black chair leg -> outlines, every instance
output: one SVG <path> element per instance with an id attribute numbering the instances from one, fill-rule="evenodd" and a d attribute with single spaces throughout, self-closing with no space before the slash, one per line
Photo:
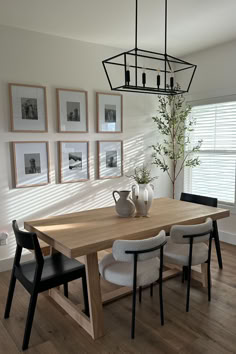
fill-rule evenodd
<path id="1" fill-rule="evenodd" d="M 186 308 L 186 312 L 189 312 L 189 306 L 190 298 L 190 294 L 191 278 L 191 265 L 188 269 L 188 276 L 187 291 L 187 297 Z"/>
<path id="2" fill-rule="evenodd" d="M 185 268 L 183 265 L 182 270 L 182 283 L 184 283 L 185 279 Z"/>
<path id="3" fill-rule="evenodd" d="M 136 288 L 137 287 L 133 288 L 132 305 L 132 319 L 131 334 L 131 338 L 134 339 L 135 335 L 135 321 L 136 305 Z"/>
<path id="4" fill-rule="evenodd" d="M 68 283 L 64 283 L 64 296 L 68 298 Z"/>
<path id="5" fill-rule="evenodd" d="M 223 265 L 221 252 L 219 236 L 217 222 L 215 221 L 213 221 L 213 232 L 215 243 L 216 250 L 217 254 L 218 264 L 220 269 L 223 269 Z"/>
<path id="6" fill-rule="evenodd" d="M 150 295 L 152 298 L 153 294 L 153 282 L 150 286 Z"/>
<path id="7" fill-rule="evenodd" d="M 31 296 L 30 301 L 27 318 L 26 323 L 25 332 L 23 341 L 22 350 L 26 350 L 28 347 L 30 337 L 33 321 L 36 305 L 37 301 L 38 293 L 33 293 Z"/>
<path id="8" fill-rule="evenodd" d="M 162 279 L 160 279 L 159 286 L 159 293 L 160 309 L 161 324 L 163 327 L 164 323 L 164 314 L 163 301 L 162 286 Z"/>
<path id="9" fill-rule="evenodd" d="M 188 281 L 188 267 L 187 266 L 183 266 L 182 271 L 182 283 L 185 283 L 183 282 Z"/>
<path id="10" fill-rule="evenodd" d="M 5 319 L 9 318 L 12 302 L 13 297 L 15 288 L 16 280 L 16 278 L 14 274 L 13 275 L 14 270 L 13 270 L 11 278 L 10 283 L 8 294 L 6 306 L 4 316 Z"/>
<path id="11" fill-rule="evenodd" d="M 139 290 L 139 303 L 141 303 L 142 299 L 142 288 L 140 285 Z"/>
<path id="12" fill-rule="evenodd" d="M 210 262 L 208 262 L 208 300 L 210 303 L 211 299 L 211 275 L 210 266 Z"/>
<path id="13" fill-rule="evenodd" d="M 89 317 L 90 316 L 89 309 L 88 295 L 87 286 L 86 276 L 85 274 L 82 278 L 82 286 L 83 290 L 84 306 L 84 310 L 85 314 Z"/>

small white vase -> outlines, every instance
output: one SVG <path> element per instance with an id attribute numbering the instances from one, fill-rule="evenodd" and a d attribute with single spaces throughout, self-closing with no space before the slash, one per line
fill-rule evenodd
<path id="1" fill-rule="evenodd" d="M 151 184 L 140 184 L 136 185 L 132 185 L 132 199 L 135 205 L 136 209 L 136 215 L 137 217 L 142 216 L 147 216 L 151 206 L 154 194 L 154 186 Z M 135 191 L 137 187 L 137 185 L 139 190 L 137 194 Z M 145 202 L 145 197 L 147 197 L 147 199 Z M 146 190 L 147 192 L 144 191 Z"/>

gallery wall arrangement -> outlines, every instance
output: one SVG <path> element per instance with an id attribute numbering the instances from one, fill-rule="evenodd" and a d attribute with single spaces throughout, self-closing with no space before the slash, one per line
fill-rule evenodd
<path id="1" fill-rule="evenodd" d="M 11 132 L 48 133 L 48 128 L 46 87 L 33 85 L 10 83 L 9 88 L 10 113 L 11 127 Z M 19 188 L 39 186 L 45 185 L 50 183 L 49 145 L 48 141 L 12 141 L 14 187 Z M 88 92 L 83 90 L 60 88 L 56 88 L 57 115 L 58 129 L 58 133 L 89 133 L 88 116 Z M 59 183 L 71 183 L 84 182 L 90 180 L 89 159 L 89 141 L 58 141 Z M 120 94 L 114 94 L 102 92 L 96 92 L 97 124 L 97 133 L 123 133 L 123 96 Z M 97 179 L 103 179 L 118 178 L 123 176 L 123 144 L 122 140 L 108 140 L 104 141 L 97 141 L 96 145 L 97 149 Z"/>

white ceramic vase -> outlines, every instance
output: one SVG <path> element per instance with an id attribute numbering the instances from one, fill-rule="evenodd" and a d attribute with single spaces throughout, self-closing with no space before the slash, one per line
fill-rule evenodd
<path id="1" fill-rule="evenodd" d="M 130 192 L 131 191 L 124 190 L 126 191 L 115 191 L 113 192 L 113 196 L 116 206 L 115 206 L 117 214 L 121 217 L 131 217 L 134 215 L 135 211 L 135 206 L 133 202 L 129 196 Z M 118 194 L 120 198 L 117 200 L 115 196 L 115 194 Z"/>
<path id="2" fill-rule="evenodd" d="M 142 216 L 147 216 L 151 206 L 154 194 L 154 186 L 151 184 L 137 184 L 132 186 L 132 199 L 135 205 L 136 209 L 136 215 L 137 217 Z"/>

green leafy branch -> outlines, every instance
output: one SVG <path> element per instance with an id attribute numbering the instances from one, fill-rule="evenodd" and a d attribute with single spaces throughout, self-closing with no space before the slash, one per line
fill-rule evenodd
<path id="1" fill-rule="evenodd" d="M 202 140 L 200 140 L 193 146 L 191 142 L 191 135 L 194 130 L 194 128 L 196 121 L 191 114 L 191 106 L 186 103 L 183 95 L 177 95 L 173 96 L 158 96 L 159 106 L 158 111 L 158 115 L 152 118 L 156 125 L 158 131 L 162 136 L 162 142 L 158 142 L 156 145 L 152 145 L 153 151 L 152 155 L 153 159 L 152 163 L 168 174 L 173 186 L 173 198 L 175 191 L 175 183 L 177 179 L 184 167 L 188 167 L 193 168 L 199 165 L 200 161 L 199 157 L 194 157 L 200 150 L 202 144 Z M 177 85 L 176 89 L 180 89 L 180 85 Z"/>
<path id="2" fill-rule="evenodd" d="M 133 179 L 139 184 L 147 184 L 158 178 L 157 176 L 153 177 L 151 175 L 151 170 L 149 169 L 144 165 L 141 167 L 136 167 L 133 175 L 128 175 L 126 176 Z"/>

